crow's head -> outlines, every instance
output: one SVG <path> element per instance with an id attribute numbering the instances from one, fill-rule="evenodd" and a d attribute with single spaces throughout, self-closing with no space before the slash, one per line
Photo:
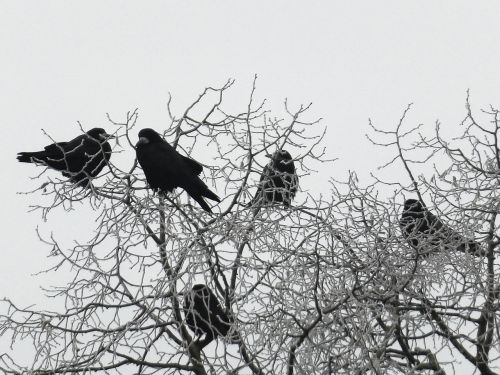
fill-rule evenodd
<path id="1" fill-rule="evenodd" d="M 162 142 L 163 140 L 159 133 L 158 133 L 154 130 L 149 128 L 145 128 L 140 131 L 138 135 L 139 137 L 139 141 L 138 141 L 136 146 L 145 145 L 145 144 Z"/>
<path id="2" fill-rule="evenodd" d="M 184 297 L 185 307 L 191 309 L 195 306 L 200 306 L 197 308 L 201 308 L 207 310 L 214 307 L 209 306 L 210 302 L 211 291 L 206 285 L 202 284 L 197 284 L 192 287 L 192 289 L 186 293 Z"/>
<path id="3" fill-rule="evenodd" d="M 94 128 L 90 130 L 86 133 L 86 134 L 92 138 L 99 141 L 104 141 L 108 139 L 109 138 L 113 138 L 114 136 L 107 134 L 105 130 L 102 128 Z"/>
<path id="4" fill-rule="evenodd" d="M 288 165 L 292 165 L 292 158 L 289 152 L 285 150 L 279 150 L 274 153 L 275 154 L 265 156 L 270 157 L 274 166 L 275 167 Z"/>
<path id="5" fill-rule="evenodd" d="M 417 213 L 419 212 L 423 212 L 424 210 L 424 208 L 422 204 L 419 200 L 413 199 L 409 199 L 404 202 L 404 211 L 408 211 Z"/>
<path id="6" fill-rule="evenodd" d="M 292 158 L 289 152 L 285 150 L 277 150 L 273 155 L 273 159 L 279 161 L 288 161 L 292 160 Z"/>
<path id="7" fill-rule="evenodd" d="M 201 298 L 205 299 L 209 296 L 210 292 L 209 288 L 206 285 L 202 284 L 197 284 L 192 287 L 191 293 L 198 298 L 202 297 Z"/>

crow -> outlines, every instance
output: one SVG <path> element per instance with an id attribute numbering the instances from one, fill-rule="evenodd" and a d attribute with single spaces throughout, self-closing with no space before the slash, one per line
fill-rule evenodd
<path id="1" fill-rule="evenodd" d="M 265 167 L 261 175 L 259 185 L 256 193 L 254 197 L 247 206 L 252 206 L 257 203 L 261 204 L 272 203 L 283 203 L 285 207 L 289 207 L 296 193 L 298 185 L 298 178 L 291 155 L 286 150 L 278 150 L 272 155 L 265 155 L 272 159 Z"/>
<path id="2" fill-rule="evenodd" d="M 211 291 L 207 285 L 201 284 L 195 284 L 192 288 L 184 297 L 184 304 L 183 306 L 186 322 L 190 329 L 198 336 L 205 334 L 205 338 L 202 342 L 202 347 L 206 346 L 218 336 L 225 337 L 229 339 L 231 343 L 237 343 L 239 339 L 237 332 L 231 332 L 231 335 L 228 337 L 232 324 L 230 319 L 224 311 L 219 303 L 215 294 Z"/>
<path id="3" fill-rule="evenodd" d="M 204 168 L 198 162 L 188 157 L 181 155 L 156 132 L 152 129 L 146 128 L 139 131 L 139 140 L 136 145 L 136 153 L 138 161 L 144 171 L 149 187 L 155 191 L 159 190 L 162 193 L 171 192 L 175 187 L 180 187 L 186 191 L 206 212 L 212 212 L 210 207 L 203 198 L 204 197 L 220 203 L 220 198 L 210 190 L 207 186 L 198 176 Z"/>
<path id="4" fill-rule="evenodd" d="M 111 147 L 106 140 L 110 137 L 103 128 L 94 128 L 68 142 L 56 142 L 45 147 L 43 151 L 33 152 L 19 152 L 16 159 L 21 162 L 41 164 L 62 172 L 64 176 L 69 178 L 73 182 L 83 187 L 87 187 L 90 183 L 90 179 L 96 177 L 108 162 L 111 156 Z"/>
<path id="5" fill-rule="evenodd" d="M 404 204 L 404 208 L 399 223 L 403 235 L 410 245 L 417 250 L 420 255 L 427 255 L 441 251 L 442 249 L 455 250 L 470 253 L 476 256 L 484 256 L 485 252 L 481 248 L 479 243 L 464 237 L 446 225 L 433 214 L 425 208 L 419 200 L 413 199 L 407 199 Z"/>

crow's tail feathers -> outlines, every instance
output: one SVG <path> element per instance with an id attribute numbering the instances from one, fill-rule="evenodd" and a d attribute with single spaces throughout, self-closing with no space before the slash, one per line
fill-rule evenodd
<path id="1" fill-rule="evenodd" d="M 264 197 L 262 192 L 262 188 L 263 187 L 259 186 L 253 198 L 247 203 L 245 207 L 249 208 L 253 206 L 258 203 L 261 204 L 263 203 L 263 199 Z"/>
<path id="2" fill-rule="evenodd" d="M 212 213 L 212 211 L 210 207 L 206 202 L 201 195 L 191 195 L 192 198 L 207 212 Z"/>
<path id="3" fill-rule="evenodd" d="M 205 197 L 214 201 L 219 202 L 221 201 L 219 197 L 214 193 L 206 187 L 202 193 L 201 195 Z"/>
<path id="4" fill-rule="evenodd" d="M 45 155 L 44 151 L 40 151 L 42 152 L 21 152 L 17 154 L 17 159 L 19 162 L 23 162 L 30 163 L 36 162 L 36 160 L 43 161 L 45 157 Z"/>

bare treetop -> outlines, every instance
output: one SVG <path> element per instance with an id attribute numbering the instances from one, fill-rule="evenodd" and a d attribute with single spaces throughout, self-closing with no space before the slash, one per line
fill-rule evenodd
<path id="1" fill-rule="evenodd" d="M 459 360 L 483 374 L 499 373 L 498 299 L 499 295 L 498 260 L 498 173 L 500 169 L 497 111 L 492 108 L 483 114 L 492 121 L 482 126 L 474 117 L 468 100 L 462 135 L 453 141 L 444 138 L 437 123 L 433 135 L 424 134 L 424 125 L 413 127 L 405 122 L 410 105 L 392 129 L 378 129 L 373 120 L 370 138 L 376 146 L 390 147 L 395 155 L 382 168 L 405 172 L 406 180 L 388 181 L 374 174 L 370 183 L 362 184 L 353 171 L 344 176 L 330 176 L 330 191 L 319 192 L 305 182 L 319 163 L 327 162 L 322 124 L 308 117 L 309 105 L 293 109 L 285 102 L 283 118 L 272 115 L 265 102 L 257 102 L 255 80 L 244 108 L 225 108 L 225 97 L 231 93 L 233 80 L 219 88 L 207 87 L 182 113 L 175 114 L 168 99 L 170 122 L 166 128 L 154 128 L 160 140 L 170 146 L 162 160 L 151 156 L 147 163 L 161 173 L 163 186 L 156 183 L 142 157 L 135 133 L 151 125 L 141 123 L 137 110 L 128 113 L 123 121 L 110 119 L 109 127 L 119 140 L 112 152 L 139 153 L 133 165 L 120 165 L 119 158 L 107 158 L 108 169 L 93 180 L 91 189 L 84 189 L 67 180 L 53 179 L 49 172 L 39 175 L 45 186 L 31 194 L 38 210 L 43 217 L 55 210 L 77 209 L 75 202 L 88 203 L 98 215 L 93 238 L 69 248 L 58 245 L 58 227 L 51 236 L 39 235 L 57 262 L 48 273 L 71 268 L 69 284 L 47 289 L 47 294 L 65 302 L 58 312 L 17 306 L 14 298 L 5 299 L 0 306 L 0 333 L 13 347 L 0 356 L 0 368 L 7 374 L 101 373 L 106 374 L 401 374 L 460 373 Z M 17 344 L 32 343 L 33 357 L 18 359 L 13 353 Z M 200 201 L 210 193 L 221 198 L 207 209 Z M 426 175 L 416 172 L 425 166 Z"/>

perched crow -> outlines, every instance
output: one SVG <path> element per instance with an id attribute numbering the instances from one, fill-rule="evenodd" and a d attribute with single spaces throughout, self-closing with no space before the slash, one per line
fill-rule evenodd
<path id="1" fill-rule="evenodd" d="M 298 185 L 298 177 L 296 173 L 294 164 L 291 156 L 286 150 L 277 150 L 272 156 L 266 155 L 272 159 L 265 167 L 261 175 L 259 185 L 255 195 L 248 205 L 251 206 L 257 203 L 261 204 L 277 202 L 282 202 L 288 208 L 296 193 Z"/>
<path id="2" fill-rule="evenodd" d="M 218 336 L 226 337 L 232 342 L 236 343 L 238 339 L 238 335 L 233 332 L 231 336 L 227 337 L 229 331 L 231 327 L 231 321 L 220 305 L 215 294 L 205 284 L 195 284 L 192 288 L 184 297 L 184 311 L 187 325 L 196 335 L 200 336 L 204 334 L 206 335 L 202 345 L 205 346 Z"/>
<path id="3" fill-rule="evenodd" d="M 219 197 L 211 191 L 207 186 L 198 176 L 202 171 L 203 167 L 196 161 L 180 154 L 160 136 L 157 132 L 152 129 L 146 128 L 139 131 L 139 140 L 136 146 L 136 150 L 137 158 L 145 174 L 148 183 L 151 189 L 163 192 L 171 192 L 174 188 L 179 187 L 183 188 L 206 212 L 212 212 L 210 206 L 204 201 L 203 197 L 219 202 Z"/>
<path id="4" fill-rule="evenodd" d="M 94 128 L 68 142 L 59 142 L 46 146 L 43 151 L 33 152 L 22 152 L 18 153 L 17 158 L 20 162 L 35 163 L 45 165 L 62 172 L 64 176 L 69 178 L 73 182 L 84 187 L 88 186 L 90 179 L 97 176 L 110 159 L 111 153 L 111 147 L 106 140 L 110 137 L 103 128 Z"/>
<path id="5" fill-rule="evenodd" d="M 423 255 L 427 255 L 441 251 L 442 249 L 455 250 L 470 253 L 476 256 L 483 256 L 485 253 L 477 242 L 466 238 L 447 226 L 434 215 L 425 208 L 420 201 L 413 199 L 405 200 L 403 212 L 400 219 L 400 225 L 402 233 L 410 245 L 416 249 L 419 254 Z"/>

